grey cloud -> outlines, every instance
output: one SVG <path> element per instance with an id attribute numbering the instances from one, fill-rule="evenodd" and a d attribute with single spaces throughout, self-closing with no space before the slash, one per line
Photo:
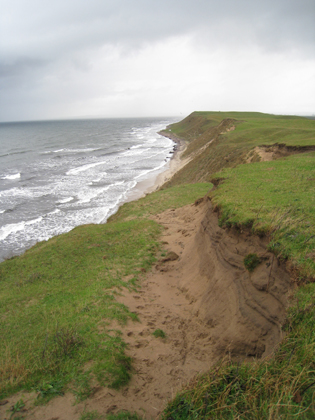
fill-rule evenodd
<path id="1" fill-rule="evenodd" d="M 223 0 L 219 1 L 205 0 L 175 0 L 169 1 L 120 0 L 110 1 L 92 0 L 88 2 L 81 0 L 64 2 L 59 0 L 48 2 L 33 0 L 26 2 L 21 1 L 19 9 L 12 10 L 8 1 L 1 22 L 2 27 L 15 32 L 12 39 L 12 33 L 4 33 L 8 47 L 5 52 L 9 55 L 21 55 L 30 50 L 51 59 L 74 49 L 87 48 L 108 43 L 125 44 L 135 48 L 144 42 L 161 40 L 167 37 L 208 30 L 212 34 L 212 27 L 218 32 L 222 24 L 227 28 L 231 25 L 233 29 L 231 36 L 234 40 L 241 39 L 243 33 L 250 35 L 254 41 L 269 48 L 279 44 L 282 48 L 294 44 L 303 49 L 314 45 L 315 37 L 314 27 L 315 5 L 314 0 L 259 0 Z M 216 38 L 211 41 L 216 44 Z M 12 7 L 20 2 L 16 1 Z M 222 41 L 220 35 L 217 40 Z"/>
<path id="2" fill-rule="evenodd" d="M 9 78 L 18 76 L 22 74 L 29 73 L 33 72 L 36 69 L 41 68 L 45 65 L 45 61 L 37 58 L 36 59 L 28 57 L 18 57 L 12 62 L 0 62 L 0 78 Z"/>
<path id="3" fill-rule="evenodd" d="M 303 59 L 315 56 L 315 0 L 147 0 L 0 0 L 0 101 L 6 109 L 6 101 L 18 101 L 19 91 L 23 92 L 23 98 L 34 101 L 34 110 L 45 94 L 45 101 L 49 102 L 49 91 L 55 91 L 59 81 L 66 81 L 70 77 L 77 78 L 76 84 L 71 81 L 75 89 L 84 80 L 82 91 L 86 96 L 88 90 L 93 90 L 88 80 L 78 77 L 84 73 L 88 75 L 94 59 L 106 55 L 111 48 L 115 53 L 124 57 L 135 54 L 146 46 L 169 39 L 187 35 L 194 40 L 194 48 L 204 50 L 210 53 L 220 50 L 242 51 L 250 48 L 267 54 L 297 52 Z M 112 67 L 107 74 L 113 85 L 120 75 L 110 74 Z"/>

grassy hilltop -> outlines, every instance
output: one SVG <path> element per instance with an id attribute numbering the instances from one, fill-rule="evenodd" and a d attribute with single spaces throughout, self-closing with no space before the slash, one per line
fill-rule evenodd
<path id="1" fill-rule="evenodd" d="M 315 350 L 315 206 L 315 121 L 308 118 L 251 113 L 195 112 L 182 121 L 167 128 L 164 133 L 186 140 L 187 148 L 182 158 L 190 161 L 161 190 L 134 202 L 124 204 L 107 224 L 81 226 L 68 233 L 38 244 L 21 256 L 0 263 L 0 400 L 22 389 L 33 390 L 38 394 L 37 404 L 71 389 L 78 401 L 88 398 L 97 384 L 118 388 L 130 381 L 132 361 L 125 353 L 126 344 L 121 337 L 120 328 L 129 318 L 137 323 L 137 316 L 115 300 L 122 288 L 132 290 L 141 287 L 141 279 L 164 250 L 159 238 L 161 227 L 148 218 L 169 208 L 178 208 L 208 194 L 219 213 L 220 226 L 246 230 L 269 239 L 269 249 L 286 263 L 297 286 L 292 297 L 283 331 L 285 337 L 272 358 L 248 364 L 235 364 L 225 360 L 209 372 L 193 380 L 166 408 L 163 419 L 265 419 L 314 418 L 315 376 L 314 372 Z M 213 184 L 217 187 L 210 191 Z"/>
<path id="2" fill-rule="evenodd" d="M 285 337 L 271 358 L 249 364 L 235 364 L 225 360 L 207 373 L 191 381 L 166 409 L 163 419 L 273 419 L 314 418 L 315 375 L 314 370 L 315 350 L 315 287 L 313 283 L 315 276 L 315 121 L 300 117 L 278 116 L 255 113 L 229 113 L 195 112 L 182 121 L 169 127 L 167 132 L 184 139 L 189 144 L 184 155 L 192 160 L 165 187 L 186 182 L 211 181 L 218 187 L 209 194 L 214 205 L 219 212 L 219 222 L 222 226 L 249 229 L 255 234 L 269 237 L 269 249 L 286 263 L 298 287 L 292 297 L 283 329 Z"/>
<path id="3" fill-rule="evenodd" d="M 282 144 L 292 149 L 299 147 L 301 151 L 309 149 L 315 150 L 314 137 L 314 121 L 306 118 L 291 116 L 280 116 L 258 113 L 222 112 L 194 112 L 179 123 L 174 124 L 164 133 L 171 133 L 186 141 L 188 145 L 183 157 L 195 157 L 184 169 L 177 173 L 167 185 L 168 186 L 194 182 L 209 181 L 214 173 L 224 168 L 233 168 L 242 163 L 260 161 L 260 157 L 255 151 L 255 147 Z"/>
<path id="4" fill-rule="evenodd" d="M 182 121 L 171 126 L 170 132 L 187 141 L 188 145 L 183 157 L 191 158 L 190 162 L 167 183 L 164 188 L 174 185 L 204 181 L 222 184 L 212 196 L 213 201 L 220 209 L 220 224 L 251 227 L 254 233 L 261 235 L 272 235 L 271 249 L 278 255 L 289 260 L 298 270 L 298 276 L 315 278 L 315 265 L 313 252 L 315 239 L 315 121 L 303 117 L 270 115 L 257 113 L 247 113 L 195 112 Z M 263 162 L 264 158 L 272 160 Z"/>

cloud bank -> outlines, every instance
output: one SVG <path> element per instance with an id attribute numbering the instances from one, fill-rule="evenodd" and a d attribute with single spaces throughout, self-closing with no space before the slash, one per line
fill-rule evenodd
<path id="1" fill-rule="evenodd" d="M 193 0 L 171 1 L 135 0 L 45 1 L 1 0 L 0 31 L 0 121 L 85 117 L 161 116 L 187 114 L 194 110 L 252 110 L 265 112 L 311 114 L 315 113 L 315 2 L 311 0 L 237 0 Z"/>

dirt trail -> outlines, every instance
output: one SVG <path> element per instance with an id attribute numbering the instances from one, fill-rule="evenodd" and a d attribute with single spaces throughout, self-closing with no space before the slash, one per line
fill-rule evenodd
<path id="1" fill-rule="evenodd" d="M 247 234 L 221 229 L 208 199 L 176 210 L 169 210 L 154 218 L 165 228 L 162 239 L 167 250 L 172 251 L 174 259 L 170 261 L 160 261 L 146 277 L 138 293 L 126 293 L 118 299 L 139 315 L 140 323 L 130 323 L 122 329 L 124 338 L 129 345 L 127 353 L 133 358 L 134 373 L 129 385 L 120 392 L 101 387 L 85 402 L 75 405 L 71 394 L 53 399 L 47 406 L 28 410 L 26 419 L 51 420 L 79 419 L 82 412 L 95 410 L 104 414 L 121 410 L 136 411 L 146 419 L 156 419 L 167 403 L 186 382 L 199 372 L 204 372 L 226 353 L 237 359 L 263 356 L 270 353 L 281 337 L 280 325 L 284 318 L 286 298 L 290 283 L 289 276 L 273 256 L 267 252 L 264 241 Z M 243 260 L 246 255 L 253 252 L 261 256 L 263 261 L 251 275 L 244 269 Z M 162 329 L 166 334 L 166 339 L 156 338 L 151 334 L 157 329 Z"/>

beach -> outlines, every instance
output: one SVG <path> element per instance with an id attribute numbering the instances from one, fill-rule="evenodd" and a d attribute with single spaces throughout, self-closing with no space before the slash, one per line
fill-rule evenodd
<path id="1" fill-rule="evenodd" d="M 136 186 L 130 193 L 127 198 L 125 202 L 129 202 L 140 198 L 150 193 L 157 191 L 167 182 L 171 179 L 173 175 L 186 165 L 189 162 L 190 158 L 182 159 L 182 156 L 186 149 L 187 145 L 185 141 L 174 136 L 169 135 L 164 131 L 157 133 L 170 139 L 176 143 L 173 148 L 172 157 L 165 166 L 163 171 L 157 175 L 140 182 Z"/>

